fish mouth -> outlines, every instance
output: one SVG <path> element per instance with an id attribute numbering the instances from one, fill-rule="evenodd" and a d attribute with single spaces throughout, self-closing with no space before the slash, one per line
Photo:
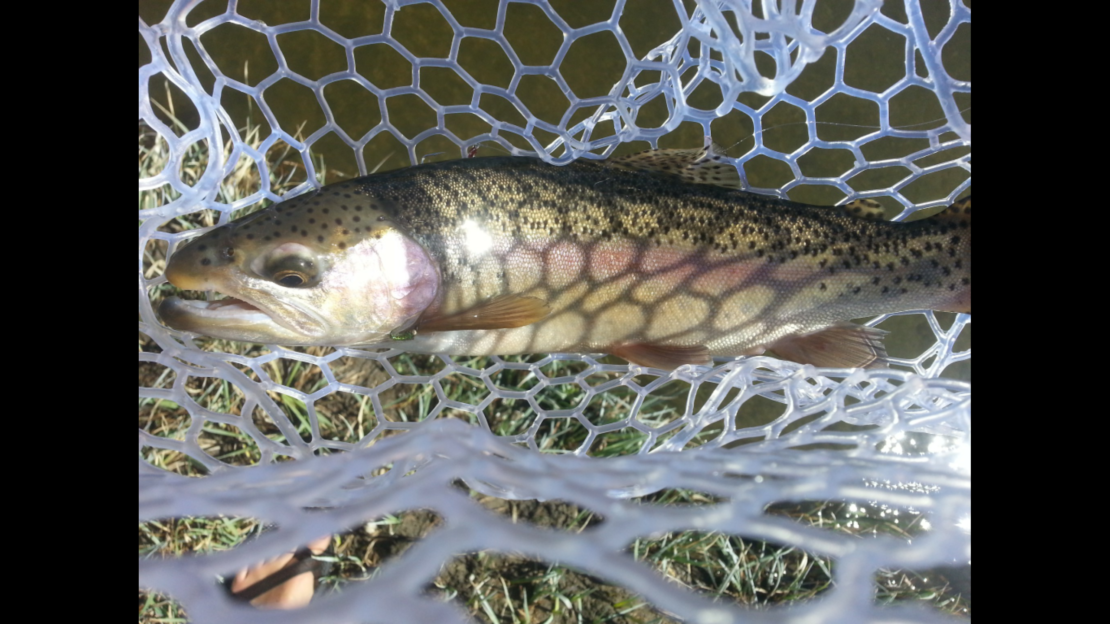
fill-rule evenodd
<path id="1" fill-rule="evenodd" d="M 177 297 L 168 297 L 158 306 L 158 315 L 167 326 L 173 329 L 202 334 L 216 338 L 261 343 L 306 344 L 312 341 L 312 337 L 300 333 L 277 322 L 269 312 L 254 303 L 229 296 L 222 300 L 188 300 Z"/>
<path id="2" fill-rule="evenodd" d="M 318 344 L 326 332 L 327 322 L 320 314 L 294 297 L 278 297 L 272 292 L 276 287 L 230 263 L 213 268 L 202 268 L 204 259 L 189 251 L 195 246 L 191 243 L 170 257 L 165 272 L 167 281 L 181 290 L 214 294 L 219 298 L 203 300 L 168 297 L 158 306 L 158 314 L 164 324 L 173 329 L 229 340 L 271 344 L 302 345 Z"/>
<path id="3" fill-rule="evenodd" d="M 223 299 L 209 301 L 203 300 L 188 300 L 177 297 L 169 297 L 163 301 L 159 307 L 159 312 L 164 320 L 183 313 L 192 317 L 218 321 L 222 320 L 255 321 L 272 321 L 271 316 L 256 305 L 243 300 L 230 297 Z"/>

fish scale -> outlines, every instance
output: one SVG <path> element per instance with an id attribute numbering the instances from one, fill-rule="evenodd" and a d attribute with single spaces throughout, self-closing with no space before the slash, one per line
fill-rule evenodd
<path id="1" fill-rule="evenodd" d="M 608 352 L 661 368 L 707 361 L 708 356 L 753 354 L 770 347 L 783 356 L 824 365 L 866 365 L 882 359 L 881 331 L 848 325 L 850 319 L 917 308 L 970 312 L 970 198 L 929 219 L 906 223 L 867 219 L 839 208 L 811 206 L 736 190 L 738 175 L 711 150 L 671 150 L 607 161 L 577 161 L 558 168 L 531 158 L 478 158 L 423 165 L 346 181 L 279 204 L 206 233 L 174 254 L 166 273 L 180 287 L 217 289 L 269 314 L 278 325 L 305 335 L 272 335 L 274 343 L 391 345 L 411 351 L 471 355 L 541 352 Z M 281 288 L 263 265 L 290 248 L 318 271 L 318 285 Z M 235 339 L 216 322 L 190 318 L 190 311 L 170 306 L 163 316 L 175 327 Z M 365 271 L 379 271 L 378 281 L 361 279 Z"/>

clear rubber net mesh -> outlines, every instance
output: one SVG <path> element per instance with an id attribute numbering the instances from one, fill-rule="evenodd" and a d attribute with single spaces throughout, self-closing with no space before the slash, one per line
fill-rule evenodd
<path id="1" fill-rule="evenodd" d="M 172 290 L 160 272 L 177 245 L 254 207 L 347 176 L 423 162 L 488 154 L 536 155 L 555 164 L 649 149 L 720 144 L 751 190 L 829 206 L 865 196 L 881 201 L 892 219 L 948 204 L 970 190 L 970 11 L 963 3 L 795 2 L 600 2 L 586 9 L 576 3 L 391 1 L 380 3 L 306 2 L 282 22 L 254 3 L 177 1 L 154 19 L 140 17 L 139 115 L 140 119 L 139 306 L 140 353 L 139 522 L 198 516 L 251 517 L 280 527 L 232 550 L 179 558 L 140 558 L 139 586 L 170 595 L 197 621 L 376 621 L 441 622 L 465 620 L 467 609 L 428 590 L 452 559 L 473 552 L 508 553 L 567 566 L 640 595 L 664 617 L 692 621 L 932 621 L 943 617 L 925 607 L 881 605 L 874 592 L 878 571 L 966 563 L 970 558 L 970 316 L 921 312 L 867 321 L 891 330 L 892 369 L 823 370 L 766 357 L 719 359 L 715 366 L 656 371 L 589 354 L 460 358 L 349 349 L 245 345 L 174 332 L 161 325 L 151 306 Z M 364 583 L 351 583 L 294 613 L 256 612 L 229 601 L 213 579 L 304 543 L 407 510 L 432 510 L 442 522 Z M 760 610 L 687 589 L 629 545 L 689 530 L 775 543 L 829 562 L 830 585 L 809 601 Z M 772 510 L 819 500 L 917 518 L 913 531 L 861 537 Z M 498 513 L 488 500 L 566 501 L 605 520 L 590 531 L 552 531 Z M 700 492 L 702 504 L 664 505 L 651 495 L 673 491 Z M 300 99 L 306 107 L 282 110 L 284 103 Z M 176 416 L 153 425 L 157 410 Z M 524 622 L 490 611 L 487 619 Z"/>

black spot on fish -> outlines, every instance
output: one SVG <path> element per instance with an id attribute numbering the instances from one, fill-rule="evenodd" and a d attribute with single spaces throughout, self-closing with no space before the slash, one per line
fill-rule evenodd
<path id="1" fill-rule="evenodd" d="M 966 277 L 962 278 L 961 279 L 961 283 L 966 286 L 966 285 L 970 285 L 970 278 Z"/>
<path id="2" fill-rule="evenodd" d="M 203 244 L 199 245 L 198 244 L 197 250 L 202 252 L 207 250 L 208 249 L 207 245 Z"/>
<path id="3" fill-rule="evenodd" d="M 330 212 L 331 211 L 327 208 L 323 208 L 325 209 L 322 209 L 322 213 L 325 214 L 329 214 Z"/>
<path id="4" fill-rule="evenodd" d="M 336 225 L 342 225 L 342 220 L 337 218 L 335 221 Z"/>
<path id="5" fill-rule="evenodd" d="M 254 239 L 254 235 L 253 234 L 250 234 L 246 235 L 246 237 L 248 240 L 252 240 Z"/>
<path id="6" fill-rule="evenodd" d="M 889 292 L 889 287 L 885 286 L 882 289 L 882 293 L 885 294 Z"/>
<path id="7" fill-rule="evenodd" d="M 305 230 L 301 230 L 300 233 L 302 237 L 307 236 L 308 232 Z"/>
<path id="8" fill-rule="evenodd" d="M 345 242 L 339 242 L 337 246 L 341 249 L 345 249 L 347 245 Z"/>
<path id="9" fill-rule="evenodd" d="M 325 239 L 324 236 L 321 235 L 317 237 L 318 242 L 323 243 Z"/>
<path id="10" fill-rule="evenodd" d="M 203 258 L 200 262 L 202 265 L 207 266 L 211 264 L 211 259 L 207 258 Z"/>
<path id="11" fill-rule="evenodd" d="M 861 289 L 860 287 L 855 287 L 853 290 L 853 294 L 859 294 L 859 293 Z"/>
<path id="12" fill-rule="evenodd" d="M 310 218 L 308 221 L 309 224 L 315 224 L 316 222 L 317 221 L 313 218 Z"/>
<path id="13" fill-rule="evenodd" d="M 354 222 L 360 222 L 361 218 L 362 217 L 356 216 L 354 216 L 353 219 Z"/>
<path id="14" fill-rule="evenodd" d="M 824 291 L 828 288 L 824 282 L 821 282 L 819 288 L 819 290 Z"/>
<path id="15" fill-rule="evenodd" d="M 878 277 L 873 277 L 871 283 L 874 285 L 878 285 L 880 281 L 880 278 Z"/>
<path id="16" fill-rule="evenodd" d="M 342 232 L 343 235 L 349 235 L 349 230 L 345 229 L 343 229 Z"/>
<path id="17" fill-rule="evenodd" d="M 312 208 L 308 208 L 306 212 L 310 214 L 314 212 L 314 209 Z M 316 204 L 319 204 L 319 202 L 316 202 Z"/>

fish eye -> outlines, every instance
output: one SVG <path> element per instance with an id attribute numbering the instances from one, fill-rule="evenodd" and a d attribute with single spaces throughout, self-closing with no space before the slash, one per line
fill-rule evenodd
<path id="1" fill-rule="evenodd" d="M 282 274 L 275 275 L 275 279 L 284 286 L 291 287 L 298 287 L 303 285 L 307 281 L 303 275 L 292 272 L 286 272 Z"/>
<path id="2" fill-rule="evenodd" d="M 310 259 L 295 255 L 288 255 L 269 262 L 266 268 L 272 280 L 285 287 L 296 288 L 311 285 L 317 274 L 317 268 L 314 262 Z"/>

